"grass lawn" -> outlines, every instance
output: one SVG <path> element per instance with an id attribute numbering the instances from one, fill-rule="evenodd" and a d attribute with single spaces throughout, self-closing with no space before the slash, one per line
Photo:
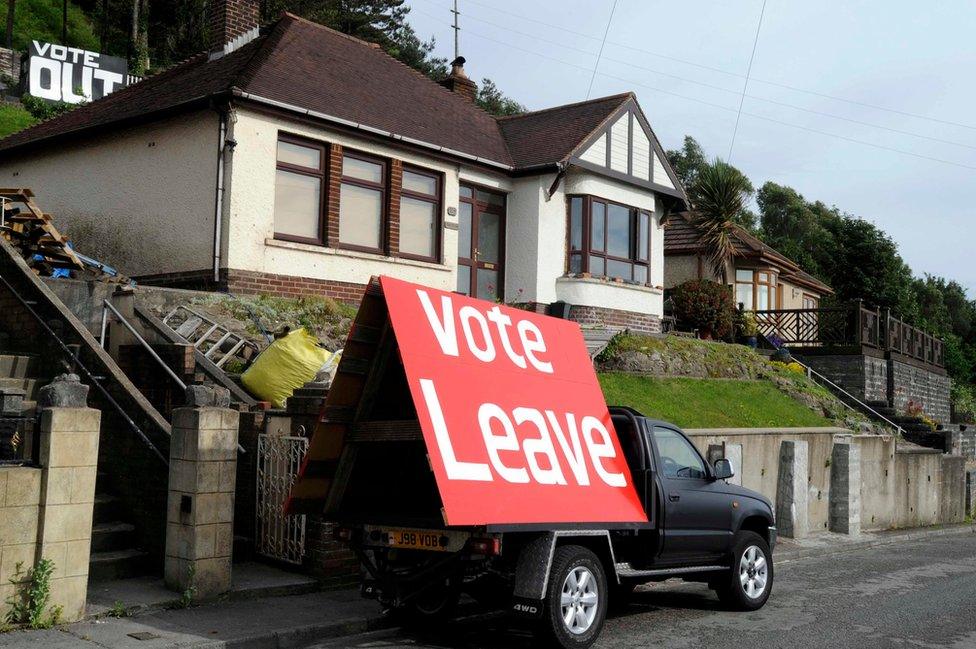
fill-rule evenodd
<path id="1" fill-rule="evenodd" d="M 32 115 L 18 105 L 6 104 L 0 104 L 0 138 L 21 130 L 33 124 L 37 121 Z"/>
<path id="2" fill-rule="evenodd" d="M 761 380 L 752 381 L 685 378 L 656 378 L 623 373 L 610 372 L 598 374 L 608 405 L 623 405 L 633 407 L 648 417 L 667 420 L 683 428 L 828 426 L 832 423 L 780 391 L 771 383 Z"/>

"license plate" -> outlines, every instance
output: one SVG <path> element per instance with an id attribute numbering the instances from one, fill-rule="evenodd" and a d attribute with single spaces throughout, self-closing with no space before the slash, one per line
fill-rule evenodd
<path id="1" fill-rule="evenodd" d="M 438 532 L 420 530 L 398 529 L 388 530 L 388 544 L 390 547 L 414 549 L 433 551 L 449 551 L 448 537 Z"/>

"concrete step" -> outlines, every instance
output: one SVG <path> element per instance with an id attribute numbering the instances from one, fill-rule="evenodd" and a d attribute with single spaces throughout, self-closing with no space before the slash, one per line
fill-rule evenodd
<path id="1" fill-rule="evenodd" d="M 90 557 L 89 570 L 89 581 L 94 582 L 128 578 L 151 573 L 148 553 L 133 549 L 102 552 L 93 552 Z"/>
<path id="2" fill-rule="evenodd" d="M 135 529 L 133 525 L 120 521 L 110 521 L 112 522 L 98 523 L 94 524 L 92 530 L 91 548 L 92 552 L 107 552 L 125 550 L 130 548 L 135 544 L 134 533 Z"/>
<path id="3" fill-rule="evenodd" d="M 104 493 L 96 493 L 94 500 L 93 525 L 108 523 L 122 519 L 122 507 L 120 501 L 116 496 Z"/>
<path id="4" fill-rule="evenodd" d="M 34 365 L 32 356 L 8 354 L 0 354 L 0 377 L 5 378 L 26 378 L 30 376 Z"/>
<path id="5" fill-rule="evenodd" d="M 39 387 L 39 383 L 36 379 L 26 378 L 1 377 L 0 380 L 0 389 L 7 388 L 19 389 L 25 391 L 25 399 L 33 400 L 36 396 L 36 392 Z"/>

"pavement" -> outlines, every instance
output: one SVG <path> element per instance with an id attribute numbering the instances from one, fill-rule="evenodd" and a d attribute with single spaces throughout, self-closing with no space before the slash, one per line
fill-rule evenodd
<path id="1" fill-rule="evenodd" d="M 608 621 L 598 646 L 720 647 L 742 645 L 798 649 L 835 646 L 886 647 L 915 645 L 929 647 L 976 647 L 976 526 L 966 525 L 866 534 L 854 538 L 830 533 L 799 541 L 783 540 L 776 549 L 776 587 L 766 608 L 749 614 L 722 612 L 713 594 L 701 585 L 672 581 L 640 588 L 631 605 Z M 306 578 L 252 563 L 236 570 L 234 591 L 224 600 L 183 609 L 173 608 L 175 597 L 155 580 L 134 580 L 95 587 L 90 594 L 89 619 L 57 629 L 0 633 L 0 647 L 15 649 L 32 647 L 156 649 L 187 648 L 282 649 L 296 647 L 535 647 L 530 634 L 505 617 L 480 611 L 429 636 L 410 635 L 393 628 L 374 601 L 360 599 L 358 590 L 316 591 Z M 116 600 L 124 604 L 129 616 L 118 618 L 107 615 Z M 958 644 L 940 644 L 932 639 L 954 639 Z"/>

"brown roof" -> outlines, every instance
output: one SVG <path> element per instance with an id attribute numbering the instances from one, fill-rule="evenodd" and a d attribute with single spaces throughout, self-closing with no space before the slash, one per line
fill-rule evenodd
<path id="1" fill-rule="evenodd" d="M 809 287 L 823 293 L 833 293 L 833 289 L 812 275 L 802 270 L 797 263 L 763 242 L 737 224 L 734 228 L 734 244 L 737 255 L 748 258 L 759 259 L 777 265 L 782 269 L 784 278 Z M 700 232 L 694 221 L 694 215 L 687 211 L 674 216 L 668 221 L 665 229 L 664 250 L 665 255 L 696 254 L 701 253 Z"/>
<path id="2" fill-rule="evenodd" d="M 217 96 L 267 100 L 379 130 L 385 135 L 415 140 L 508 167 L 521 168 L 560 163 L 630 97 L 629 93 L 498 119 L 370 44 L 287 13 L 252 42 L 230 54 L 211 61 L 205 52 L 161 73 L 81 107 L 0 140 L 0 151 L 9 150 L 113 123 L 151 117 L 192 106 L 202 106 Z"/>
<path id="3" fill-rule="evenodd" d="M 564 161 L 574 151 L 576 147 L 604 124 L 625 103 L 634 96 L 631 92 L 585 101 L 498 119 L 498 124 L 505 139 L 512 157 L 517 167 L 527 167 Z"/>

